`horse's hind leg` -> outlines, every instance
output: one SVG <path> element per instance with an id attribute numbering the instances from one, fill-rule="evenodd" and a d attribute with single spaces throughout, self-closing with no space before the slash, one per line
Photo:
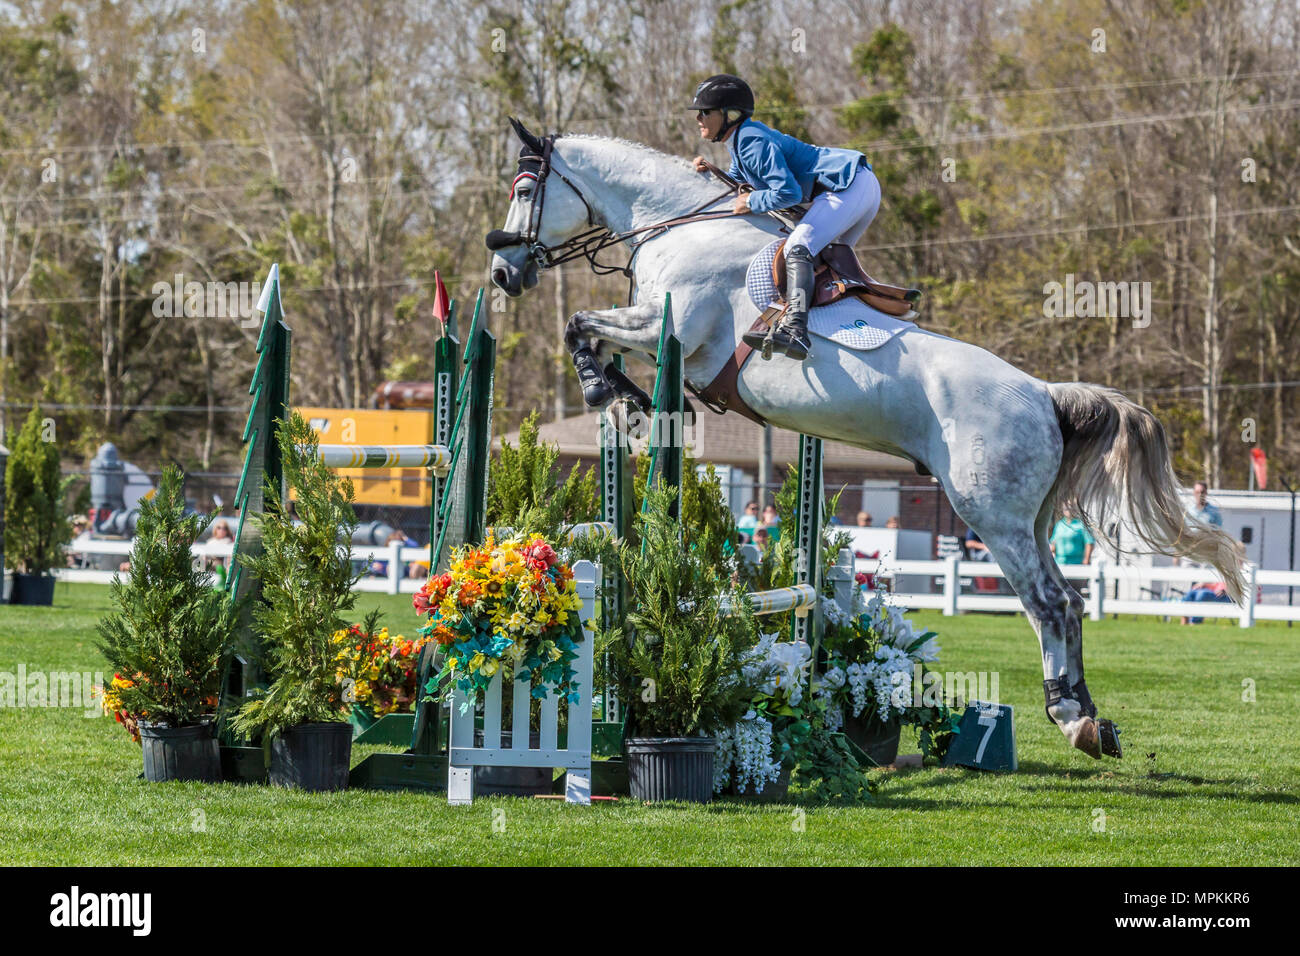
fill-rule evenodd
<path id="1" fill-rule="evenodd" d="M 1112 724 L 1095 720 L 1095 709 L 1083 686 L 1081 639 L 1082 601 L 1060 574 L 1046 546 L 1046 532 L 1040 515 L 1034 530 L 1027 527 L 981 535 L 1019 596 L 1039 640 L 1043 659 L 1045 693 L 1047 714 L 1073 746 L 1098 759 L 1104 752 L 1119 757 Z M 1074 693 L 1077 686 L 1085 691 L 1082 699 Z"/>
<path id="2" fill-rule="evenodd" d="M 1050 703 L 1054 692 L 1066 693 L 1078 702 L 1084 715 L 1095 720 L 1097 710 L 1086 685 L 1083 657 L 1082 634 L 1084 602 L 1080 594 L 1067 580 L 1051 554 L 1048 539 L 1053 520 L 1052 508 L 1045 504 L 1036 524 L 1036 532 L 1041 560 L 1053 575 L 1066 595 L 1068 603 L 1064 634 L 1068 664 L 1069 687 L 1053 686 L 1045 682 L 1045 693 Z M 1123 756 L 1118 731 L 1111 720 L 1096 720 L 1096 726 L 1099 745 L 1102 754 L 1118 758 Z"/>

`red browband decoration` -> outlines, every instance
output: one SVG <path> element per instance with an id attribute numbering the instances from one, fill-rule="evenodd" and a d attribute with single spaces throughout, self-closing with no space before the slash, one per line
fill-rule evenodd
<path id="1" fill-rule="evenodd" d="M 525 178 L 537 181 L 538 178 L 536 174 L 528 171 L 518 173 L 512 182 L 510 189 L 510 198 L 513 200 L 516 187 L 520 180 Z"/>

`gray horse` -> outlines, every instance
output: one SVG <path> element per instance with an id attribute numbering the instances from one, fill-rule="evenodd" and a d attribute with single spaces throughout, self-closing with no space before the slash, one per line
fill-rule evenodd
<path id="1" fill-rule="evenodd" d="M 1093 756 L 1121 754 L 1112 722 L 1098 719 L 1084 679 L 1081 596 L 1067 582 L 1050 553 L 1048 539 L 1057 508 L 1068 505 L 1100 540 L 1114 547 L 1117 527 L 1150 551 L 1213 564 L 1235 602 L 1244 600 L 1240 544 L 1187 514 L 1181 506 L 1163 428 L 1149 412 L 1112 389 L 1090 384 L 1042 382 L 981 348 L 912 326 L 873 351 L 856 351 L 819 337 L 807 361 L 751 356 L 737 377 L 738 394 L 755 412 L 776 426 L 913 460 L 940 480 L 956 512 L 985 542 L 1018 595 L 1041 644 L 1047 714 L 1073 746 Z M 712 382 L 758 314 L 745 289 L 747 266 L 781 229 L 769 216 L 754 215 L 689 222 L 663 232 L 637 232 L 718 200 L 719 184 L 680 159 L 623 140 L 577 135 L 544 141 L 514 124 L 527 153 L 547 161 L 522 160 L 504 230 L 491 234 L 492 282 L 511 296 L 520 296 L 575 238 L 602 227 L 617 235 L 630 234 L 637 299 L 629 308 L 579 311 L 571 317 L 564 339 L 577 358 L 586 397 L 601 405 L 613 396 L 604 366 L 615 351 L 654 362 L 665 294 L 672 294 L 674 330 L 682 342 L 687 380 L 700 388 Z"/>

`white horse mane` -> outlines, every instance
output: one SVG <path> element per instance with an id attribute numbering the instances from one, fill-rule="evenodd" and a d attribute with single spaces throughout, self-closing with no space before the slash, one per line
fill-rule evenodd
<path id="1" fill-rule="evenodd" d="M 715 179 L 696 172 L 688 160 L 629 140 L 592 134 L 565 134 L 556 139 L 555 152 L 563 163 L 584 181 L 584 190 L 589 201 L 607 207 L 606 212 L 616 221 L 609 223 L 616 229 L 628 229 L 675 217 L 722 193 L 724 187 Z"/>

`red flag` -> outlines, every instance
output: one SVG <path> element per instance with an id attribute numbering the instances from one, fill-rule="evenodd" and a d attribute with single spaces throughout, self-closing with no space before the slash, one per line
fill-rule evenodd
<path id="1" fill-rule="evenodd" d="M 1266 454 L 1261 448 L 1253 448 L 1250 452 L 1257 486 L 1261 491 L 1266 488 L 1268 476 L 1268 466 Z"/>
<path id="2" fill-rule="evenodd" d="M 439 272 L 435 269 L 435 292 L 432 311 L 434 316 L 442 326 L 445 326 L 449 316 L 450 306 L 449 297 Z"/>

